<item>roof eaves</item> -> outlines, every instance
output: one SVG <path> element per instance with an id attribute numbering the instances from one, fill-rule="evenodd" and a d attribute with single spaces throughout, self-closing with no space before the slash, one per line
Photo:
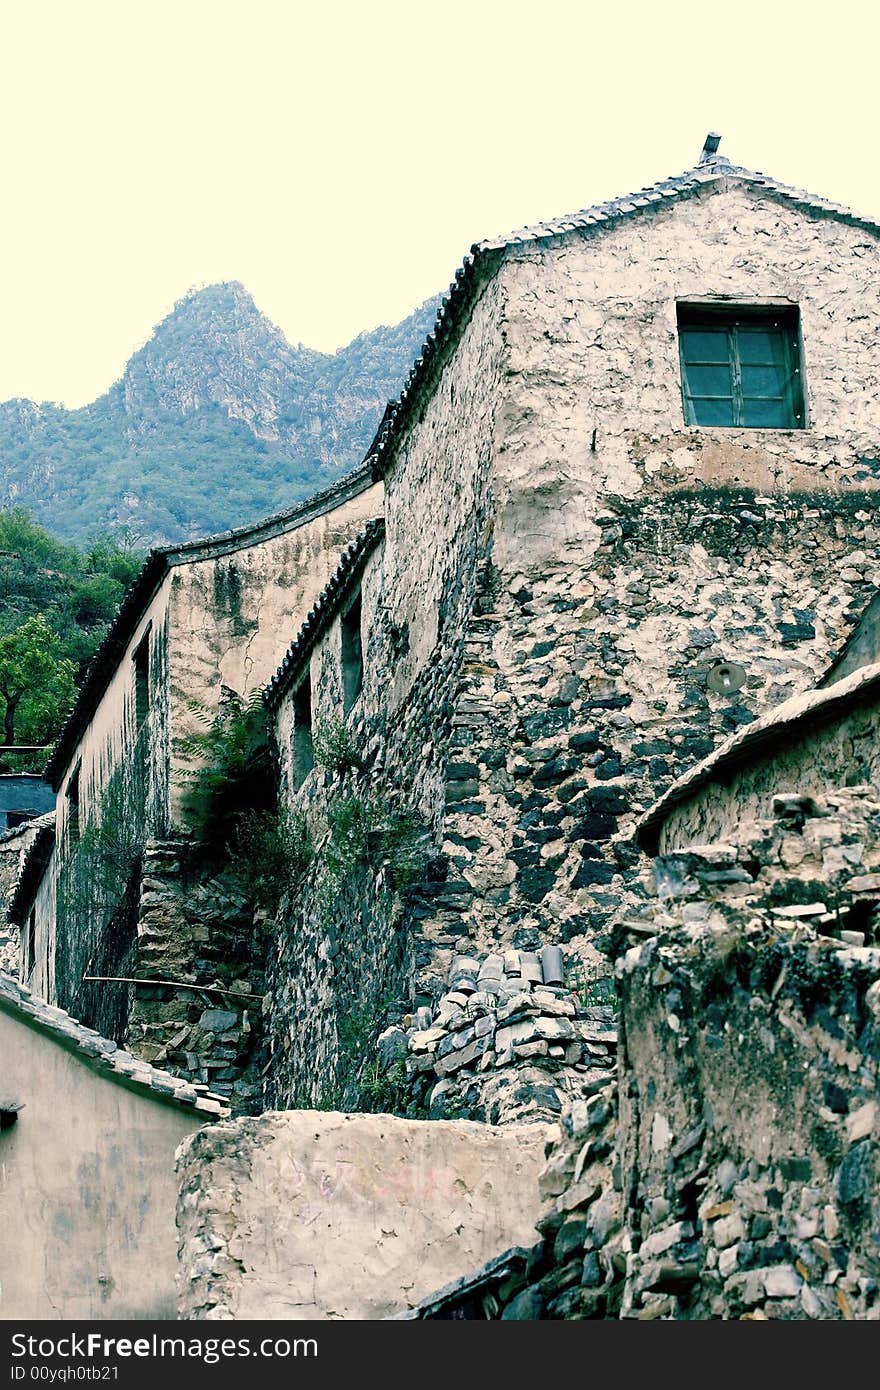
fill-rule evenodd
<path id="1" fill-rule="evenodd" d="M 53 812 L 39 825 L 32 844 L 25 854 L 19 877 L 7 913 L 8 919 L 13 925 L 22 926 L 32 906 L 51 858 L 56 836 Z"/>
<path id="2" fill-rule="evenodd" d="M 275 674 L 264 690 L 263 699 L 269 710 L 275 710 L 287 692 L 300 674 L 316 643 L 327 629 L 365 567 L 368 559 L 385 534 L 384 518 L 376 518 L 371 520 L 342 553 L 336 569 L 305 619 Z"/>
<path id="3" fill-rule="evenodd" d="M 56 793 L 78 744 L 106 690 L 143 613 L 171 568 L 227 554 L 295 528 L 368 489 L 374 482 L 372 470 L 364 463 L 333 484 L 285 511 L 251 525 L 198 541 L 151 550 L 140 573 L 129 588 L 107 634 L 92 659 L 72 710 L 61 732 L 43 774 Z"/>
<path id="4" fill-rule="evenodd" d="M 65 1011 L 35 998 L 28 990 L 10 975 L 0 971 L 0 1010 L 47 1034 L 68 1050 L 80 1056 L 96 1071 L 118 1083 L 145 1093 L 155 1100 L 175 1103 L 212 1119 L 225 1118 L 230 1112 L 223 1099 L 183 1079 L 156 1068 L 118 1047 L 116 1043 L 81 1024 Z"/>
<path id="5" fill-rule="evenodd" d="M 7 846 L 18 840 L 26 839 L 42 826 L 54 824 L 55 818 L 55 809 L 51 810 L 31 819 L 22 822 L 10 829 L 0 832 L 0 846 Z"/>
<path id="6" fill-rule="evenodd" d="M 880 693 L 880 662 L 861 668 L 829 687 L 814 689 L 793 697 L 741 729 L 675 782 L 636 823 L 635 834 L 640 846 L 650 855 L 657 855 L 662 826 L 673 810 L 708 784 L 763 756 L 767 750 L 779 750 L 782 733 L 787 746 L 793 732 L 805 726 L 824 724 Z"/>

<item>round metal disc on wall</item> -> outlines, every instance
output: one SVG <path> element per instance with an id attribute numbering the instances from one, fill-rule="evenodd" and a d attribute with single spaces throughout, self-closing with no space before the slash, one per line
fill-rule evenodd
<path id="1" fill-rule="evenodd" d="M 717 693 L 723 694 L 736 692 L 744 685 L 746 678 L 746 671 L 742 666 L 731 662 L 720 662 L 709 670 L 706 678 L 706 682 L 709 689 Z"/>

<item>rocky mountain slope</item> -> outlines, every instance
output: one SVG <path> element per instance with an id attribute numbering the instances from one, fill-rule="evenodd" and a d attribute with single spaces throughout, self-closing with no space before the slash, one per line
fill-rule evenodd
<path id="1" fill-rule="evenodd" d="M 0 404 L 0 506 L 25 506 L 42 525 L 65 540 L 83 541 L 105 527 L 129 526 L 148 543 L 187 539 L 236 526 L 285 508 L 359 462 L 389 398 L 395 396 L 432 325 L 439 299 L 429 300 L 399 325 L 364 333 L 334 355 L 292 345 L 256 307 L 243 285 L 233 282 L 208 287 L 182 299 L 129 362 L 121 380 L 95 402 L 76 410 L 19 399 Z"/>

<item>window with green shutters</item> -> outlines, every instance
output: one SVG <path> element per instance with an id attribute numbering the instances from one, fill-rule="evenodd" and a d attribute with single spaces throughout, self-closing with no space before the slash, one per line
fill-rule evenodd
<path id="1" fill-rule="evenodd" d="M 703 426 L 792 429 L 805 427 L 804 397 L 800 364 L 799 327 L 797 309 L 734 307 L 714 307 L 678 305 L 678 323 L 684 417 L 688 424 Z"/>

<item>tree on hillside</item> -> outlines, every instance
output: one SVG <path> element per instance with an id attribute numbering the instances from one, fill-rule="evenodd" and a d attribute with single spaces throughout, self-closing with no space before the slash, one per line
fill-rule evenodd
<path id="1" fill-rule="evenodd" d="M 4 702 L 4 746 L 15 744 L 17 731 L 21 739 L 36 743 L 48 742 L 58 731 L 62 721 L 72 706 L 76 691 L 74 679 L 74 663 L 61 655 L 61 640 L 39 613 L 29 618 L 16 630 L 0 639 L 0 695 Z"/>
<path id="2" fill-rule="evenodd" d="M 99 536 L 85 553 L 55 540 L 32 521 L 22 508 L 0 509 L 0 637 L 16 632 L 31 616 L 42 615 L 61 641 L 60 655 L 71 660 L 80 679 L 120 604 L 126 589 L 140 570 L 144 558 L 136 534 L 126 529 Z"/>

